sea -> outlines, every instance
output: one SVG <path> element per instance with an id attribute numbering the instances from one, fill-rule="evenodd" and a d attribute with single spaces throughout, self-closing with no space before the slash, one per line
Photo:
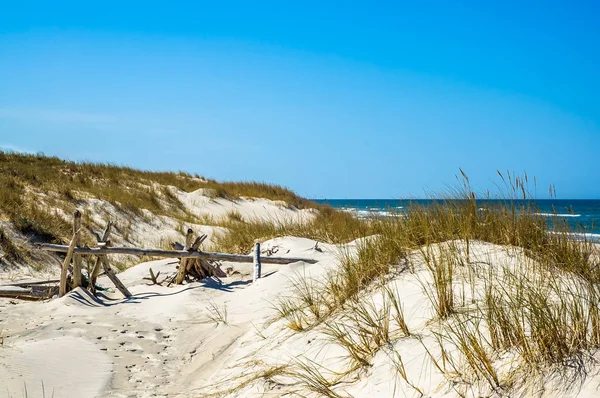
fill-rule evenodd
<path id="1" fill-rule="evenodd" d="M 585 238 L 592 241 L 600 243 L 600 200 L 580 200 L 550 199 L 530 201 L 535 204 L 539 214 L 545 217 L 550 228 L 558 223 L 564 222 L 568 223 L 574 236 L 581 239 Z M 431 205 L 437 201 L 433 199 L 414 199 L 410 200 L 390 199 L 322 199 L 315 202 L 328 204 L 335 208 L 350 212 L 361 218 L 369 218 L 375 216 L 394 216 L 401 215 L 410 204 Z M 477 203 L 485 204 L 504 203 L 504 201 L 486 200 L 481 200 Z M 517 201 L 517 204 L 525 204 L 525 201 Z"/>

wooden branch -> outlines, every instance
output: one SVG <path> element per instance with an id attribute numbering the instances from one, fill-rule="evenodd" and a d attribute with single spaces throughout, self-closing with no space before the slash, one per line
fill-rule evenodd
<path id="1" fill-rule="evenodd" d="M 101 264 L 101 260 L 99 256 L 98 256 L 90 277 L 90 283 L 89 288 L 92 294 L 96 295 L 96 291 L 95 287 L 96 283 L 100 270 Z M 109 220 L 99 241 L 98 240 L 99 247 L 101 243 L 103 247 L 106 247 L 110 234 L 112 227 L 112 222 Z"/>
<path id="2" fill-rule="evenodd" d="M 211 260 L 225 261 L 247 263 L 253 263 L 253 256 L 245 255 L 198 251 L 172 250 L 120 247 L 105 247 L 101 248 L 75 248 L 74 252 L 84 255 L 118 254 L 142 256 L 146 256 L 170 258 L 203 258 Z M 317 260 L 307 258 L 285 257 L 261 257 L 261 263 L 278 264 L 288 264 L 301 261 L 312 264 L 316 263 Z M 36 246 L 42 250 L 56 252 L 67 252 L 68 246 L 64 245 L 50 244 L 39 244 Z"/>
<path id="3" fill-rule="evenodd" d="M 59 293 L 59 298 L 65 295 L 67 291 L 67 277 L 68 267 L 74 252 L 76 243 L 76 238 L 79 231 L 76 231 L 72 238 L 69 246 L 60 245 L 67 248 L 66 253 L 67 253 L 62 265 L 60 282 Z"/>
<path id="4" fill-rule="evenodd" d="M 158 282 L 158 278 L 160 275 L 160 271 L 156 274 L 155 275 L 152 269 L 153 268 L 149 268 L 149 271 L 151 279 L 153 283 L 153 284 L 157 285 L 161 285 L 162 284 Z"/>
<path id="5" fill-rule="evenodd" d="M 73 254 L 73 280 L 72 287 L 73 289 L 77 287 L 81 286 L 82 276 L 82 258 L 81 254 Z M 81 243 L 81 236 L 80 232 L 81 228 L 81 212 L 77 209 L 74 214 L 73 229 L 74 234 L 75 238 L 75 245 L 80 247 Z"/>
<path id="6" fill-rule="evenodd" d="M 181 257 L 180 263 L 177 276 L 175 280 L 175 284 L 182 284 L 185 279 L 185 276 L 187 272 L 186 266 L 187 268 L 188 259 Z M 194 243 L 193 239 L 193 231 L 190 227 L 187 232 L 186 239 L 186 244 L 185 249 L 189 251 Z"/>
<path id="7" fill-rule="evenodd" d="M 35 296 L 30 294 L 22 293 L 18 293 L 6 292 L 0 291 L 0 298 L 12 298 L 21 300 L 34 301 L 39 301 L 44 300 L 49 298 L 50 297 L 40 296 Z"/>
<path id="8" fill-rule="evenodd" d="M 197 260 L 205 271 L 209 276 L 218 277 L 216 278 L 223 277 L 227 277 L 227 274 L 219 268 L 209 263 L 207 260 L 201 258 Z"/>
<path id="9" fill-rule="evenodd" d="M 0 288 L 7 286 L 21 287 L 25 287 L 37 285 L 52 284 L 61 282 L 60 281 L 60 279 L 52 279 L 54 280 L 34 281 L 14 282 L 15 283 L 7 282 L 9 283 L 0 284 Z"/>
<path id="10" fill-rule="evenodd" d="M 27 289 L 22 287 L 12 286 L 7 286 L 9 287 L 4 287 L 0 289 L 0 293 L 5 294 L 19 294 L 23 295 L 23 294 L 27 295 L 32 293 L 32 289 Z"/>
<path id="11" fill-rule="evenodd" d="M 200 246 L 207 237 L 207 235 L 205 234 L 196 238 L 196 239 L 192 245 L 191 246 L 189 250 L 197 251 L 198 250 Z"/>
<path id="12" fill-rule="evenodd" d="M 100 258 L 103 268 L 107 276 L 112 282 L 115 286 L 124 296 L 128 298 L 132 296 L 132 295 L 122 282 L 118 278 L 111 268 L 109 264 L 108 257 L 105 255 L 101 255 Z"/>
<path id="13" fill-rule="evenodd" d="M 100 240 L 100 242 L 104 243 L 107 242 L 110 235 L 111 230 L 113 225 L 112 221 L 109 220 L 106 226 L 102 236 Z"/>

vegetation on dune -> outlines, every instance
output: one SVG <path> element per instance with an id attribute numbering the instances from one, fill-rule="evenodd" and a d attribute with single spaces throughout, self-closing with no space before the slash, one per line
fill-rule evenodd
<path id="1" fill-rule="evenodd" d="M 356 254 L 342 255 L 339 267 L 320 280 L 300 275 L 290 281 L 290 291 L 274 303 L 277 314 L 293 332 L 316 330 L 327 340 L 342 347 L 347 354 L 346 376 L 370 364 L 373 357 L 379 350 L 385 350 L 401 381 L 410 389 L 422 394 L 422 389 L 408 375 L 401 354 L 393 347 L 403 339 L 415 339 L 420 342 L 435 371 L 442 373 L 459 395 L 477 394 L 502 395 L 519 386 L 520 376 L 534 374 L 541 377 L 550 372 L 569 373 L 574 377 L 584 377 L 586 364 L 600 347 L 600 262 L 595 244 L 585 240 L 575 242 L 567 225 L 555 225 L 552 232 L 531 199 L 528 178 L 500 174 L 503 187 L 498 198 L 486 194 L 485 199 L 505 199 L 493 202 L 479 201 L 465 174 L 459 189 L 430 205 L 413 204 L 393 217 L 359 221 L 346 213 L 324 210 L 310 222 L 294 225 L 236 221 L 228 224 L 229 232 L 216 241 L 221 248 L 247 252 L 254 241 L 281 235 L 302 236 L 333 243 L 343 243 L 360 237 L 375 236 L 360 240 Z M 431 305 L 430 335 L 437 344 L 425 343 L 421 330 L 416 333 L 407 326 L 401 292 L 394 290 L 388 282 L 405 272 L 414 273 Z M 320 374 L 318 364 L 304 362 L 288 370 L 292 378 L 307 389 L 326 396 L 346 396 L 332 387 L 345 377 L 339 374 L 332 380 Z M 481 261 L 491 253 L 473 253 L 474 242 L 496 244 L 521 254 L 517 268 Z M 507 369 L 506 358 L 513 358 Z M 379 296 L 377 306 L 372 299 Z"/>
<path id="2" fill-rule="evenodd" d="M 0 215 L 9 220 L 17 230 L 25 234 L 47 242 L 66 242 L 70 235 L 70 226 L 60 213 L 71 215 L 79 201 L 93 198 L 107 201 L 126 212 L 141 217 L 145 209 L 156 215 L 164 215 L 192 222 L 204 222 L 188 213 L 178 197 L 169 187 L 189 192 L 204 188 L 211 197 L 234 200 L 243 197 L 257 197 L 283 201 L 297 208 L 319 207 L 314 203 L 304 199 L 284 187 L 255 182 L 220 182 L 185 173 L 142 171 L 131 168 L 109 164 L 67 161 L 54 157 L 6 152 L 0 152 Z"/>

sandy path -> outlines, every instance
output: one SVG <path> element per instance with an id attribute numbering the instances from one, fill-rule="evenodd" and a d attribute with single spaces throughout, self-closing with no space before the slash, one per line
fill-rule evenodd
<path id="1" fill-rule="evenodd" d="M 121 279 L 132 291 L 134 297 L 125 301 L 118 293 L 107 293 L 96 299 L 85 290 L 77 289 L 64 297 L 46 302 L 28 302 L 0 299 L 0 334 L 5 340 L 0 349 L 0 397 L 22 397 L 26 385 L 29 396 L 43 397 L 42 382 L 46 396 L 63 397 L 180 397 L 197 396 L 199 387 L 206 384 L 233 355 L 240 350 L 239 342 L 253 338 L 256 323 L 264 322 L 263 315 L 271 312 L 272 300 L 285 286 L 285 282 L 301 263 L 289 266 L 263 265 L 263 278 L 257 284 L 251 285 L 251 264 L 222 263 L 222 269 L 230 268 L 231 276 L 223 279 L 221 284 L 210 280 L 179 286 L 153 286 L 145 279 L 150 268 L 164 276 L 175 271 L 176 262 L 167 259 L 140 264 L 120 274 Z M 307 256 L 315 241 L 292 238 L 288 251 L 276 255 Z M 209 302 L 228 311 L 228 326 L 218 325 L 210 319 Z M 111 286 L 108 280 L 100 278 L 99 283 L 104 286 Z"/>

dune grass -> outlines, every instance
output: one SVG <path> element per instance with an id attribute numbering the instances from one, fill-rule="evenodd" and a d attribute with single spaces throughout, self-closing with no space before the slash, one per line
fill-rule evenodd
<path id="1" fill-rule="evenodd" d="M 148 210 L 155 215 L 164 215 L 192 222 L 205 222 L 187 213 L 185 207 L 171 187 L 188 193 L 203 188 L 210 196 L 235 200 L 241 197 L 257 197 L 283 201 L 290 207 L 301 208 L 319 207 L 316 203 L 303 199 L 285 187 L 257 182 L 219 182 L 183 172 L 159 172 L 138 170 L 128 167 L 110 164 L 67 161 L 54 157 L 0 151 L 0 214 L 9 220 L 20 233 L 48 242 L 66 242 L 69 238 L 70 227 L 61 214 L 71 214 L 80 201 L 92 198 L 105 200 L 132 216 L 144 216 L 142 209 Z M 238 214 L 232 214 L 232 221 L 242 221 Z"/>
<path id="2" fill-rule="evenodd" d="M 585 375 L 585 363 L 600 346 L 600 279 L 600 265 L 594 244 L 588 241 L 574 241 L 567 225 L 555 225 L 552 232 L 529 195 L 527 176 L 499 175 L 505 188 L 493 199 L 504 198 L 501 202 L 481 202 L 471 188 L 467 176 L 463 174 L 460 188 L 430 205 L 410 204 L 400 216 L 381 219 L 340 221 L 344 216 L 337 215 L 328 223 L 325 214 L 313 221 L 320 229 L 308 224 L 291 228 L 284 226 L 261 230 L 254 237 L 285 235 L 304 236 L 336 243 L 370 235 L 375 236 L 360 241 L 356 255 L 343 255 L 338 268 L 318 281 L 300 275 L 291 280 L 290 290 L 276 305 L 289 328 L 297 332 L 304 332 L 318 326 L 322 334 L 345 350 L 349 364 L 348 374 L 367 366 L 377 351 L 384 348 L 389 351 L 400 377 L 413 390 L 420 392 L 421 388 L 408 379 L 401 355 L 387 347 L 402 338 L 421 338 L 407 327 L 400 294 L 391 290 L 385 282 L 401 272 L 419 272 L 415 259 L 419 258 L 423 273 L 422 288 L 434 311 L 431 322 L 435 322 L 437 347 L 425 347 L 434 365 L 460 394 L 467 394 L 459 388 L 474 388 L 484 394 L 506 394 L 525 380 L 523 376 L 533 373 L 537 375 L 562 369 L 578 369 L 576 376 Z M 484 273 L 472 250 L 474 242 L 486 242 L 520 249 L 523 253 L 522 268 Z M 508 374 L 501 365 L 507 355 L 515 360 Z M 369 299 L 379 291 L 385 298 L 376 306 Z M 247 236 L 257 226 L 239 225 Z M 235 226 L 230 233 L 234 237 L 237 233 Z"/>

